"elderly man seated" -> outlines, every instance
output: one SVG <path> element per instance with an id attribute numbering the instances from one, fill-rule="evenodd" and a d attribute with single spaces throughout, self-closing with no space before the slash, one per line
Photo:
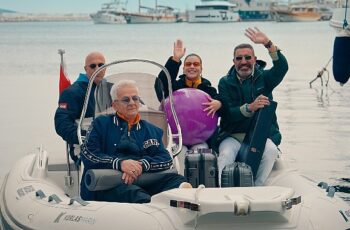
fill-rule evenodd
<path id="1" fill-rule="evenodd" d="M 163 131 L 159 128 L 141 118 L 139 114 L 140 100 L 138 89 L 135 81 L 127 80 L 123 80 L 113 86 L 111 90 L 112 105 L 116 112 L 115 114 L 106 116 L 101 116 L 95 119 L 87 135 L 86 140 L 82 147 L 82 152 L 81 156 L 84 164 L 83 182 L 88 169 L 113 169 L 123 172 L 122 179 L 125 182 L 111 189 L 92 192 L 87 189 L 84 183 L 81 183 L 81 199 L 88 200 L 137 203 L 145 203 L 150 202 L 152 195 L 171 189 L 179 187 L 181 183 L 185 182 L 185 178 L 177 174 L 168 174 L 160 180 L 143 187 L 139 187 L 133 183 L 142 173 L 149 172 L 156 172 L 168 169 L 172 167 L 173 161 L 169 153 L 165 148 L 162 139 Z"/>

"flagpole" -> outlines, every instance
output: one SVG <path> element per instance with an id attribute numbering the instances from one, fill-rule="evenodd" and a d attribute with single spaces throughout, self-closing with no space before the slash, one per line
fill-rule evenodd
<path id="1" fill-rule="evenodd" d="M 66 142 L 66 151 L 67 169 L 67 175 L 65 177 L 65 185 L 70 188 L 73 184 L 73 179 L 71 175 L 70 158 L 69 160 L 70 153 L 69 155 L 70 148 L 68 142 Z M 58 54 L 60 54 L 61 60 L 61 67 L 64 73 L 63 65 L 64 63 L 63 56 L 65 52 L 65 50 L 63 49 L 58 49 Z"/>
<path id="2" fill-rule="evenodd" d="M 63 49 L 58 49 L 58 54 L 60 54 L 61 58 L 61 64 L 63 61 L 63 55 L 65 52 L 65 50 Z"/>

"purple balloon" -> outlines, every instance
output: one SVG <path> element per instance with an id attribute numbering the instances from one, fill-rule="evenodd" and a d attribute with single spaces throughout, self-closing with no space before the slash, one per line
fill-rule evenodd
<path id="1" fill-rule="evenodd" d="M 203 91 L 197 89 L 189 88 L 183 88 L 185 89 L 180 89 L 173 92 L 174 102 L 174 108 L 176 112 L 181 127 L 183 140 L 183 144 L 191 146 L 192 145 L 202 143 L 206 141 L 214 132 L 217 126 L 218 120 L 217 114 L 213 115 L 215 117 L 207 116 L 207 112 L 202 110 L 206 107 L 202 103 L 210 101 L 210 96 Z M 176 127 L 174 119 L 171 112 L 169 100 L 167 97 L 165 100 L 164 106 L 167 117 L 168 122 L 172 131 L 172 133 L 176 133 Z"/>

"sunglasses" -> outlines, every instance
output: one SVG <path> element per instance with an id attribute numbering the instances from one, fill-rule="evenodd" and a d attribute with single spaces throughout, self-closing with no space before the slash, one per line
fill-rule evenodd
<path id="1" fill-rule="evenodd" d="M 91 69 L 95 69 L 97 65 L 99 67 L 100 67 L 104 65 L 104 63 L 97 63 L 99 64 L 92 63 L 94 64 L 90 64 L 89 66 Z"/>
<path id="2" fill-rule="evenodd" d="M 191 67 L 193 64 L 194 67 L 198 67 L 202 65 L 201 64 L 200 62 L 185 62 L 184 65 L 186 67 Z"/>
<path id="3" fill-rule="evenodd" d="M 125 105 L 128 105 L 131 101 L 131 100 L 135 103 L 140 103 L 140 99 L 141 100 L 139 96 L 134 96 L 130 97 L 123 97 L 122 99 L 118 100 L 115 101 L 119 101 Z"/>
<path id="4" fill-rule="evenodd" d="M 248 55 L 244 56 L 239 56 L 235 57 L 235 60 L 238 61 L 242 61 L 243 59 L 243 58 L 247 61 L 251 60 L 252 58 L 252 56 Z"/>

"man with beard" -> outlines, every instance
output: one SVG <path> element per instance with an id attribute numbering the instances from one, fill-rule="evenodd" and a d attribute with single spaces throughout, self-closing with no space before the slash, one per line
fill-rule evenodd
<path id="1" fill-rule="evenodd" d="M 257 28 L 247 28 L 245 34 L 250 40 L 256 44 L 261 44 L 266 47 L 272 59 L 273 64 L 272 68 L 268 70 L 264 70 L 266 63 L 257 59 L 254 53 L 253 47 L 249 44 L 241 44 L 235 47 L 234 52 L 233 65 L 226 76 L 222 77 L 219 82 L 219 93 L 222 99 L 223 105 L 223 111 L 220 123 L 220 133 L 221 141 L 219 147 L 218 167 L 219 171 L 219 181 L 220 181 L 222 169 L 227 165 L 235 161 L 237 155 L 245 135 L 248 131 L 255 112 L 269 104 L 269 100 L 273 100 L 272 93 L 273 89 L 282 81 L 288 70 L 288 64 L 286 59 L 279 50 L 266 35 Z M 278 154 L 278 146 L 281 141 L 281 136 L 277 122 L 276 114 L 274 114 L 271 127 L 257 174 L 255 182 L 255 185 L 259 186 L 263 185 L 272 169 L 275 160 Z"/>

